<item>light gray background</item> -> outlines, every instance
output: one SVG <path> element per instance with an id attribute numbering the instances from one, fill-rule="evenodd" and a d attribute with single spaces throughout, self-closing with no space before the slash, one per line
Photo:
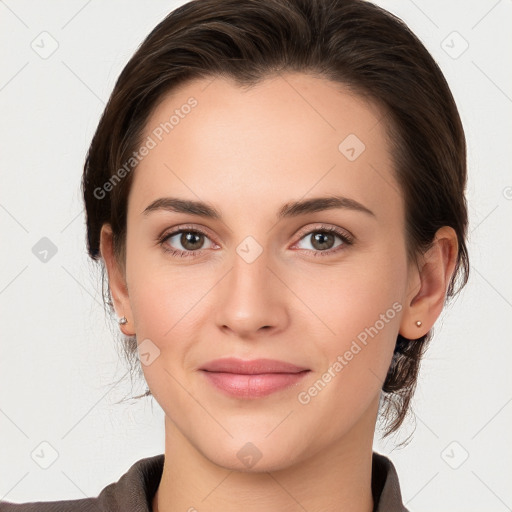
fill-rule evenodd
<path id="1" fill-rule="evenodd" d="M 119 0 L 59 1 L 0 0 L 0 141 L 0 225 L 1 229 L 0 302 L 1 313 L 0 406 L 0 499 L 19 501 L 71 499 L 97 495 L 102 488 L 119 478 L 135 460 L 164 451 L 163 412 L 153 399 L 115 404 L 131 391 L 129 379 L 115 383 L 127 373 L 112 338 L 111 325 L 102 308 L 98 274 L 86 255 L 84 218 L 79 187 L 85 153 L 118 74 L 145 36 L 170 11 L 184 2 Z M 423 364 L 413 405 L 415 415 L 398 436 L 384 443 L 376 438 L 375 449 L 390 456 L 398 469 L 405 504 L 415 512 L 439 510 L 499 512 L 512 509 L 511 469 L 512 453 L 511 319 L 512 293 L 510 265 L 512 192 L 511 155 L 512 71 L 512 2 L 508 0 L 462 1 L 390 0 L 376 2 L 403 18 L 429 49 L 445 74 L 460 109 L 468 141 L 471 279 L 465 290 L 443 314 L 435 328 L 435 337 Z M 51 240 L 58 252 L 43 262 L 31 250 L 44 236 Z M 403 450 L 394 447 L 415 429 L 414 437 Z"/>

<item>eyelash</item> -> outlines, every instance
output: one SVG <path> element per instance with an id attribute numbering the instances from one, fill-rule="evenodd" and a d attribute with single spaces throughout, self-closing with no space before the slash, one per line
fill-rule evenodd
<path id="1" fill-rule="evenodd" d="M 349 246 L 353 245 L 354 241 L 354 237 L 346 232 L 340 230 L 331 226 L 322 225 L 301 235 L 298 241 L 300 241 L 304 238 L 315 233 L 331 233 L 337 235 L 343 243 L 333 249 L 325 250 L 326 251 L 303 249 L 309 253 L 313 253 L 313 257 L 322 257 L 329 256 L 342 250 Z M 164 252 L 176 257 L 197 257 L 201 255 L 203 251 L 208 249 L 202 249 L 194 251 L 183 251 L 166 247 L 165 242 L 170 238 L 181 233 L 193 233 L 202 235 L 206 237 L 210 238 L 208 234 L 200 229 L 184 226 L 176 230 L 165 234 L 158 238 L 158 242 Z"/>
<path id="2" fill-rule="evenodd" d="M 310 253 L 315 257 L 323 257 L 330 256 L 341 251 L 346 249 L 347 246 L 353 245 L 354 241 L 354 237 L 348 233 L 337 228 L 330 226 L 324 225 L 320 225 L 320 226 L 310 230 L 300 235 L 298 242 L 299 241 L 315 233 L 327 233 L 337 235 L 341 239 L 342 243 L 335 248 L 323 251 L 317 250 L 301 249 Z"/>

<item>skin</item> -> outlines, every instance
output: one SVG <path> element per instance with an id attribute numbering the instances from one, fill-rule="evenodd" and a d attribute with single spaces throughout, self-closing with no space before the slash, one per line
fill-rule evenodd
<path id="1" fill-rule="evenodd" d="M 123 333 L 137 336 L 138 342 L 148 339 L 160 354 L 142 369 L 151 392 L 165 412 L 165 463 L 161 482 L 153 501 L 153 511 L 338 511 L 370 512 L 374 506 L 371 491 L 372 446 L 381 388 L 388 370 L 398 333 L 417 340 L 430 329 L 441 312 L 457 254 L 456 234 L 449 226 L 438 231 L 432 248 L 414 264 L 406 258 L 404 199 L 396 182 L 380 108 L 338 84 L 305 74 L 287 73 L 264 81 L 248 90 L 225 78 L 190 82 L 165 97 L 149 118 L 144 137 L 194 95 L 199 104 L 142 160 L 135 172 L 129 199 L 125 263 L 114 258 L 109 224 L 102 226 L 101 249 L 117 314 L 128 318 Z M 300 384 L 258 399 L 228 397 L 209 384 L 198 369 L 209 360 L 226 357 L 278 359 L 311 369 Z M 373 325 L 396 303 L 400 309 L 307 405 L 299 402 L 298 393 L 311 387 L 366 328 Z M 358 201 L 374 214 L 346 208 L 329 209 L 278 220 L 278 211 L 287 202 L 337 194 Z M 142 213 L 153 200 L 167 196 L 207 202 L 222 214 L 222 220 L 164 210 Z M 178 235 L 159 245 L 158 235 L 174 233 L 182 226 L 204 230 L 208 236 L 195 242 L 197 257 L 178 257 L 164 251 L 163 247 L 185 251 Z M 353 235 L 353 244 L 344 244 L 337 234 L 319 248 L 312 237 L 324 225 Z M 351 162 L 337 147 L 350 134 L 356 134 L 367 148 Z M 236 250 L 250 236 L 263 252 L 249 264 Z M 262 456 L 249 468 L 236 454 L 250 441 Z"/>

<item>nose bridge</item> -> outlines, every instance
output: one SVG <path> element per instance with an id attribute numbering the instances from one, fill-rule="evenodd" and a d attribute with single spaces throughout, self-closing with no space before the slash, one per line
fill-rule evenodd
<path id="1" fill-rule="evenodd" d="M 252 240 L 246 240 L 239 245 L 233 256 L 231 269 L 223 284 L 216 308 L 217 321 L 219 328 L 231 330 L 241 336 L 247 336 L 263 328 L 283 328 L 287 319 L 285 303 L 286 298 L 283 290 L 279 290 L 279 282 L 268 268 L 271 264 L 271 254 L 262 247 L 258 249 Z"/>
<path id="2" fill-rule="evenodd" d="M 253 261 L 248 261 L 238 254 L 233 259 L 233 269 L 231 273 L 233 282 L 231 283 L 235 292 L 242 296 L 239 298 L 250 297 L 255 297 L 259 296 L 263 299 L 265 295 L 269 293 L 269 279 L 270 273 L 267 267 L 269 263 L 268 253 L 262 254 Z"/>

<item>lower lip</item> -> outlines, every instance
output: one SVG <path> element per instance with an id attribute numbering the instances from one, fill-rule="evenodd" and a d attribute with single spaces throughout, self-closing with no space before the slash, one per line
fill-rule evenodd
<path id="1" fill-rule="evenodd" d="M 202 371 L 211 384 L 223 392 L 231 396 L 245 399 L 258 398 L 266 396 L 294 385 L 300 382 L 310 370 L 308 370 L 297 373 L 278 373 L 256 374 L 252 375 Z"/>

